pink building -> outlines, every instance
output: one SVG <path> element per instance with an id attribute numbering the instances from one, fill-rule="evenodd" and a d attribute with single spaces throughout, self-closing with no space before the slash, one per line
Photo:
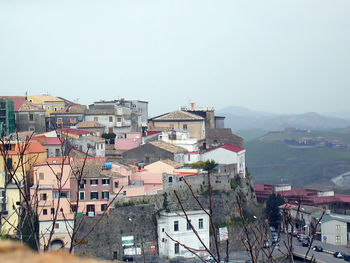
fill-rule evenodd
<path id="1" fill-rule="evenodd" d="M 32 205 L 36 207 L 39 223 L 39 249 L 43 250 L 45 246 L 49 246 L 50 249 L 61 248 L 67 249 L 69 247 L 71 240 L 71 232 L 73 231 L 74 225 L 73 219 L 74 215 L 71 210 L 70 203 L 70 197 L 71 193 L 70 188 L 70 178 L 72 170 L 70 165 L 71 159 L 68 157 L 49 157 L 44 162 L 35 164 L 32 171 L 32 180 L 33 184 L 30 189 Z M 51 239 L 50 243 L 47 241 Z"/>
<path id="2" fill-rule="evenodd" d="M 110 196 L 113 191 L 113 179 L 110 173 L 103 170 L 106 159 L 104 158 L 89 158 L 85 160 L 85 164 L 82 176 L 72 173 L 70 184 L 71 184 L 71 196 L 72 210 L 77 212 L 81 215 L 91 216 L 102 215 L 107 209 L 110 202 Z M 74 169 L 81 170 L 84 164 L 84 158 L 79 158 L 74 160 Z M 79 185 L 78 183 L 79 179 L 81 179 Z"/>
<path id="3" fill-rule="evenodd" d="M 139 132 L 130 132 L 126 133 L 118 133 L 115 139 L 115 149 L 124 151 L 136 148 L 141 144 L 142 140 L 142 134 Z"/>
<path id="4" fill-rule="evenodd" d="M 66 218 L 69 219 L 73 218 L 73 214 L 71 212 L 69 200 L 70 196 L 70 182 L 71 170 L 69 157 L 50 157 L 44 162 L 35 164 L 33 168 L 32 179 L 33 184 L 30 189 L 31 193 L 31 199 L 33 204 L 38 204 L 38 213 L 39 221 L 47 220 L 51 220 L 57 212 L 58 213 L 57 218 L 62 219 Z"/>

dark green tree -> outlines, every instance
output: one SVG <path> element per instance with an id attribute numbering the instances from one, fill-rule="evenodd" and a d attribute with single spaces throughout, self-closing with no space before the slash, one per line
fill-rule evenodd
<path id="1" fill-rule="evenodd" d="M 274 193 L 270 195 L 266 203 L 265 213 L 269 221 L 269 224 L 277 229 L 279 225 L 281 220 L 281 216 L 279 210 L 279 206 L 285 203 L 284 200 L 284 198 L 279 194 L 275 195 L 277 194 Z"/>

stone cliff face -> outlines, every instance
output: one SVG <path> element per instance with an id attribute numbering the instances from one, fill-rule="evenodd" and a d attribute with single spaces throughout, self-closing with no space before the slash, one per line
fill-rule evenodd
<path id="1" fill-rule="evenodd" d="M 82 227 L 78 235 L 78 239 L 82 238 L 91 228 L 93 230 L 83 243 L 76 247 L 75 253 L 79 255 L 92 255 L 107 259 L 120 259 L 123 255 L 122 237 L 129 236 L 134 236 L 136 245 L 144 249 L 145 254 L 151 254 L 151 246 L 157 246 L 157 232 L 156 221 L 160 211 L 177 211 L 181 210 L 181 206 L 176 197 L 173 189 L 170 189 L 162 194 L 140 198 L 119 199 L 116 204 L 115 208 L 111 208 L 108 216 L 105 216 L 96 226 L 96 222 L 101 218 L 83 218 Z M 242 204 L 247 210 L 251 210 L 256 204 L 256 200 L 251 177 L 231 182 L 231 186 L 224 189 L 215 189 L 212 196 L 214 205 L 213 208 L 213 220 L 217 226 L 228 226 L 230 241 L 230 249 L 237 248 L 240 244 L 240 240 L 238 236 L 240 230 L 239 223 L 239 215 L 236 204 L 236 196 L 239 196 Z M 196 210 L 201 209 L 197 201 L 192 195 L 188 187 L 185 185 L 176 190 L 182 204 L 185 210 Z M 209 196 L 206 185 L 194 187 L 195 194 L 202 205 L 206 210 L 209 206 Z"/>

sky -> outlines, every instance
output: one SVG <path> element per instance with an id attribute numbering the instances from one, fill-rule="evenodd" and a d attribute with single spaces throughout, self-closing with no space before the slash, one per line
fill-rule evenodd
<path id="1" fill-rule="evenodd" d="M 349 111 L 350 84 L 350 1 L 346 0 L 263 0 L 101 0 L 0 0 L 0 95 L 35 95 L 47 93 L 84 104 L 89 104 L 99 100 L 109 100 L 123 98 L 149 101 L 149 111 L 151 116 L 175 110 L 194 101 L 199 106 L 212 106 L 219 109 L 231 106 L 247 107 L 252 110 L 289 114 L 315 111 L 319 113 Z"/>

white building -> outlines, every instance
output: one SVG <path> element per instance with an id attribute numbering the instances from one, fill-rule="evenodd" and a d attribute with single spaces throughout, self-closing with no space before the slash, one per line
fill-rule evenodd
<path id="1" fill-rule="evenodd" d="M 206 151 L 201 154 L 201 161 L 214 160 L 216 163 L 221 164 L 236 164 L 236 170 L 239 176 L 243 177 L 244 179 L 245 175 L 245 154 L 246 150 L 243 148 L 236 146 L 234 146 L 229 144 L 225 144 L 220 146 L 211 148 L 206 150 Z"/>
<path id="2" fill-rule="evenodd" d="M 326 243 L 341 246 L 346 246 L 350 244 L 350 239 L 349 241 L 350 233 L 350 216 L 330 213 L 327 213 L 323 215 L 321 222 L 321 233 L 322 237 L 321 238 L 323 243 Z"/>
<path id="3" fill-rule="evenodd" d="M 188 211 L 186 212 L 191 224 L 189 224 L 186 219 L 182 211 L 173 212 L 165 213 L 167 212 L 162 212 L 157 220 L 158 241 L 159 251 L 159 256 L 169 258 L 173 258 L 179 256 L 188 257 L 186 258 L 194 257 L 194 255 L 178 243 L 172 240 L 173 239 L 191 248 L 199 250 L 204 250 L 204 247 L 191 228 L 191 225 L 198 233 L 202 241 L 208 249 L 209 247 L 209 217 L 203 210 L 198 210 L 196 211 Z M 167 235 L 168 234 L 172 239 L 170 239 Z"/>
<path id="4" fill-rule="evenodd" d="M 198 151 L 198 142 L 196 138 L 190 138 L 190 136 L 189 131 L 183 130 L 173 130 L 169 131 L 163 132 L 159 135 L 158 136 L 158 140 L 160 140 L 185 148 L 187 151 L 192 152 Z"/>
<path id="5" fill-rule="evenodd" d="M 53 235 L 51 239 L 50 246 L 50 250 L 58 250 L 60 249 L 67 250 L 70 248 L 71 240 L 71 236 L 73 231 L 74 225 L 74 220 L 69 219 L 65 220 L 56 220 L 55 222 Z M 42 252 L 50 235 L 51 230 L 53 225 L 53 221 L 39 221 L 39 235 L 40 249 Z"/>

